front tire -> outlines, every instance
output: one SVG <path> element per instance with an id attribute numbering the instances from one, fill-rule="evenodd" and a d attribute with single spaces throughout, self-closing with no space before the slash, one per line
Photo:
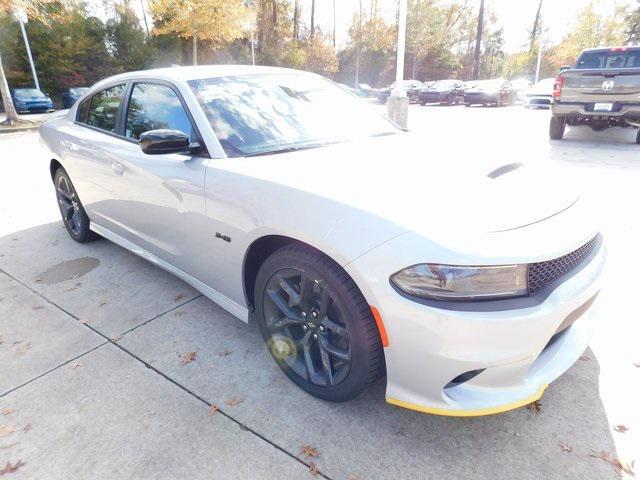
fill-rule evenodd
<path id="1" fill-rule="evenodd" d="M 90 221 L 73 185 L 65 169 L 59 166 L 54 176 L 54 182 L 59 208 L 64 225 L 72 239 L 80 243 L 86 243 L 95 240 L 99 236 L 90 230 Z"/>
<path id="2" fill-rule="evenodd" d="M 552 140 L 561 140 L 563 137 L 566 125 L 566 120 L 564 117 L 552 116 L 550 120 L 549 131 L 549 135 Z"/>
<path id="3" fill-rule="evenodd" d="M 276 363 L 295 384 L 312 395 L 325 400 L 340 402 L 351 400 L 384 373 L 384 355 L 378 330 L 369 305 L 356 285 L 342 267 L 319 251 L 303 245 L 290 245 L 277 250 L 261 266 L 257 276 L 254 300 L 256 319 L 263 337 Z"/>

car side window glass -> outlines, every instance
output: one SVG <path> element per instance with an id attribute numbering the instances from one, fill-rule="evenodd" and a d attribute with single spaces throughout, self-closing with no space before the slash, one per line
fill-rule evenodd
<path id="1" fill-rule="evenodd" d="M 77 121 L 81 122 L 82 123 L 87 123 L 88 112 L 89 110 L 90 98 L 83 100 L 83 102 L 78 106 L 77 115 Z"/>
<path id="2" fill-rule="evenodd" d="M 125 88 L 125 85 L 119 85 L 104 90 L 92 96 L 88 112 L 86 124 L 110 132 L 116 132 L 119 107 L 121 103 Z"/>
<path id="3" fill-rule="evenodd" d="M 169 86 L 147 83 L 139 83 L 134 86 L 128 108 L 125 133 L 128 138 L 139 139 L 142 133 L 153 130 L 163 129 L 179 130 L 192 137 L 192 125 L 182 104 L 176 93 Z"/>

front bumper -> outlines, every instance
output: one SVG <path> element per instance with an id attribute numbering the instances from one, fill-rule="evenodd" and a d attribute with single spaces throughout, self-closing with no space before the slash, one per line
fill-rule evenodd
<path id="1" fill-rule="evenodd" d="M 19 106 L 16 106 L 16 110 L 20 113 L 36 113 L 49 112 L 54 111 L 53 106 L 45 103 L 35 103 L 33 104 L 23 104 Z"/>
<path id="2" fill-rule="evenodd" d="M 571 272 L 528 297 L 497 301 L 437 305 L 438 302 L 417 302 L 399 295 L 376 266 L 376 255 L 366 255 L 347 265 L 347 271 L 357 279 L 360 272 L 372 271 L 375 279 L 370 277 L 365 296 L 379 310 L 389 338 L 389 345 L 385 350 L 387 373 L 387 402 L 427 413 L 454 416 L 475 416 L 503 412 L 532 402 L 540 397 L 547 385 L 569 368 L 585 350 L 595 315 L 594 301 L 598 291 L 604 264 L 604 247 L 601 240 L 597 247 Z M 480 374 L 465 382 L 457 384 L 451 382 L 468 371 L 483 370 Z M 571 325 L 566 329 L 567 318 Z"/>
<path id="3" fill-rule="evenodd" d="M 472 94 L 464 94 L 464 103 L 469 104 L 486 104 L 497 103 L 498 99 L 497 95 L 493 94 L 476 93 Z"/>

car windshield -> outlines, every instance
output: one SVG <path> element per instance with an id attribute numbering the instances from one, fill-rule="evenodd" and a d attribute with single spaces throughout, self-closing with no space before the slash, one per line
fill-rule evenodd
<path id="1" fill-rule="evenodd" d="M 490 80 L 483 80 L 478 82 L 474 87 L 475 88 L 485 90 L 495 90 L 499 89 L 502 85 L 504 80 L 500 79 L 492 79 Z"/>
<path id="2" fill-rule="evenodd" d="M 15 96 L 20 98 L 24 98 L 35 97 L 41 98 L 45 96 L 40 90 L 34 89 L 16 89 L 15 92 Z"/>
<path id="3" fill-rule="evenodd" d="M 319 76 L 307 74 L 263 74 L 259 75 L 232 76 L 193 80 L 189 83 L 228 156 L 242 156 L 257 155 L 310 148 L 366 137 L 397 133 L 397 128 L 362 101 L 335 84 Z"/>
<path id="4" fill-rule="evenodd" d="M 640 50 L 633 50 L 625 51 L 614 49 L 608 51 L 592 51 L 584 52 L 579 56 L 575 69 L 592 69 L 625 68 L 640 68 Z"/>
<path id="5" fill-rule="evenodd" d="M 428 89 L 449 89 L 455 87 L 456 81 L 450 80 L 441 80 L 433 83 L 427 86 Z"/>

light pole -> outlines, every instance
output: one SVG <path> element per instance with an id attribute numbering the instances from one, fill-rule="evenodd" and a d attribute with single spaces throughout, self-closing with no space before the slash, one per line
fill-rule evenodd
<path id="1" fill-rule="evenodd" d="M 408 125 L 408 110 L 409 100 L 403 85 L 405 44 L 407 8 L 407 0 L 399 0 L 398 37 L 397 47 L 396 74 L 395 86 L 391 93 L 387 103 L 387 108 L 389 117 L 402 128 L 406 129 Z"/>
<path id="2" fill-rule="evenodd" d="M 538 83 L 540 74 L 541 63 L 542 55 L 543 44 L 542 37 L 539 42 L 539 46 L 536 65 L 535 79 L 534 83 Z"/>
<path id="3" fill-rule="evenodd" d="M 36 89 L 40 90 L 40 87 L 29 43 L 26 31 L 24 24 L 28 22 L 28 18 L 24 11 L 20 10 L 16 10 L 15 15 L 20 25 L 21 30 L 25 44 L 30 65 Z"/>

